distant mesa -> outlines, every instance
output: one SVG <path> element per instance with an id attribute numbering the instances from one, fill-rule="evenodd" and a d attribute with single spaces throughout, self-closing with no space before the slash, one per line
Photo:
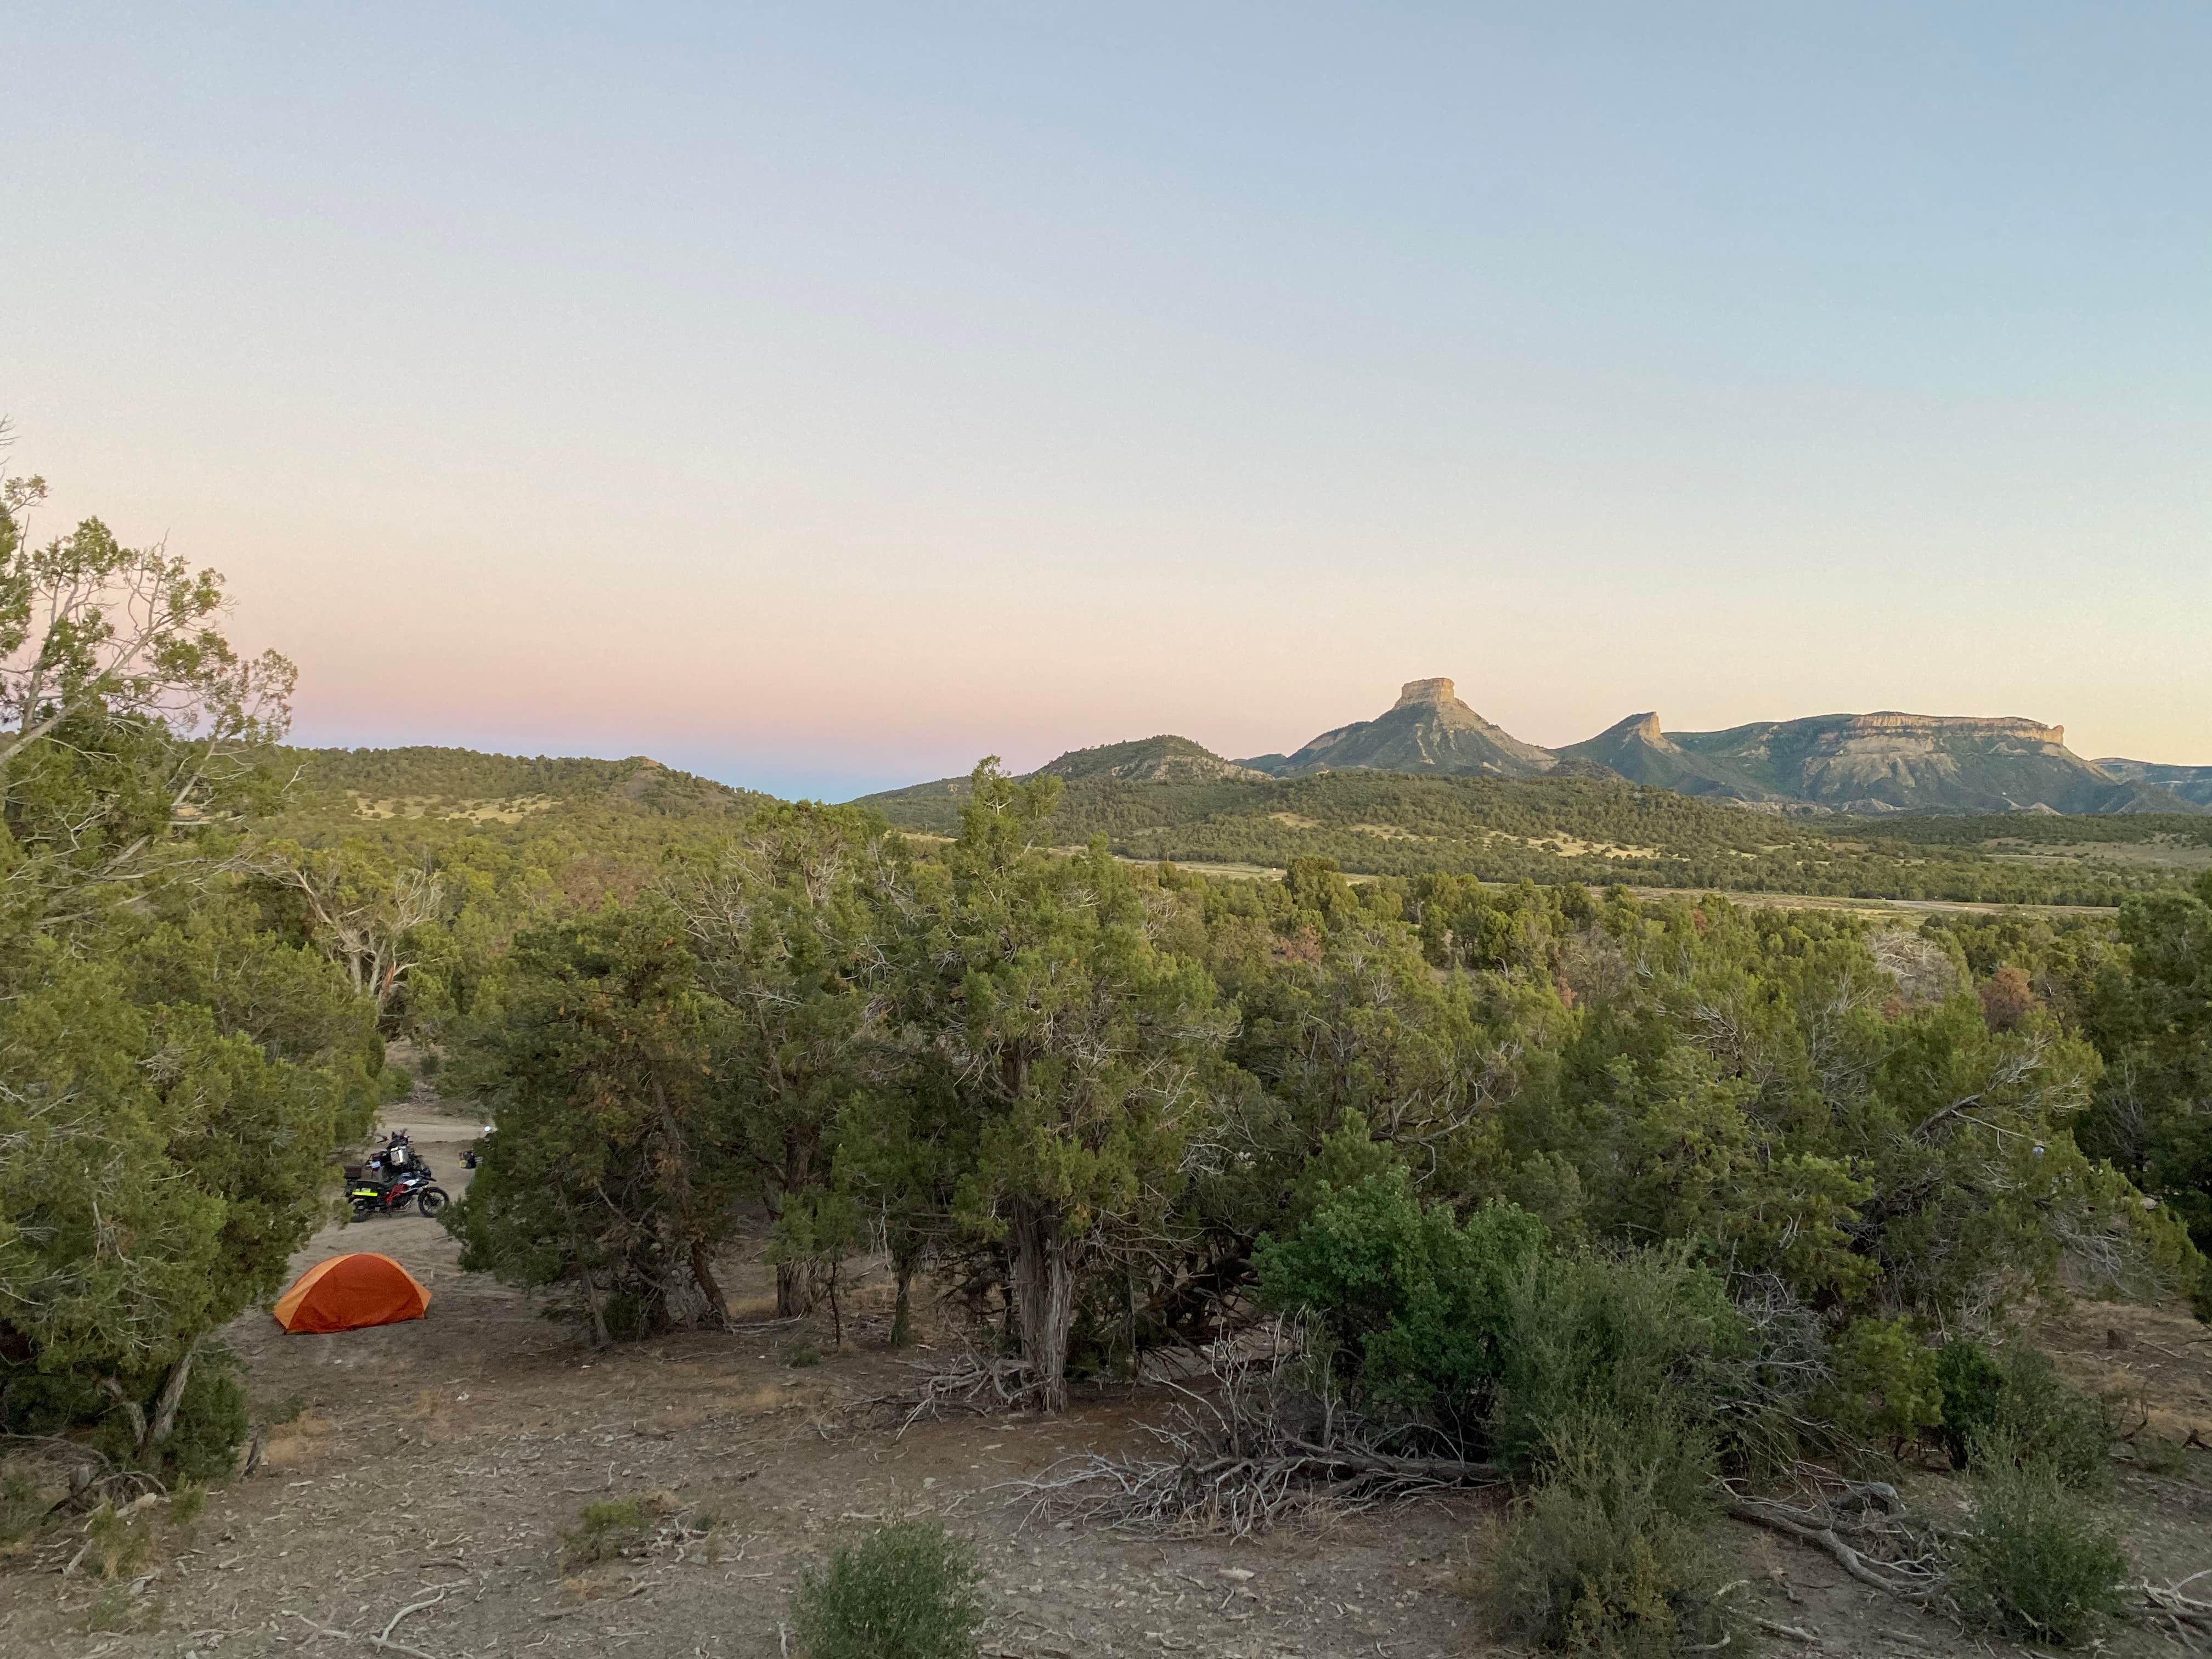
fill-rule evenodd
<path id="1" fill-rule="evenodd" d="M 1656 711 L 1632 714 L 1589 739 L 1553 750 L 1518 739 L 1462 702 L 1451 678 L 1411 679 L 1383 714 L 1322 732 L 1297 750 L 1228 760 L 1188 738 L 1169 735 L 1067 752 L 1037 770 L 1078 785 L 1160 784 L 1218 786 L 1292 780 L 1352 769 L 1441 776 L 1621 781 L 1778 812 L 1881 814 L 1903 812 L 2197 813 L 2212 810 L 2212 767 L 2165 766 L 2126 760 L 2088 761 L 2065 748 L 2063 727 L 2021 718 L 1932 716 L 1891 710 L 1758 722 L 1716 732 L 1665 731 Z M 965 780 L 951 779 L 867 799 L 885 805 L 907 798 L 963 793 Z"/>
<path id="2" fill-rule="evenodd" d="M 1412 681 L 1405 684 L 1394 709 L 1424 706 L 1441 708 L 1449 706 L 1465 707 L 1457 701 L 1455 681 L 1447 678 L 1436 678 Z"/>
<path id="3" fill-rule="evenodd" d="M 1325 732 L 1288 757 L 1256 757 L 1242 763 L 1280 779 L 1353 769 L 1401 772 L 1517 778 L 1536 776 L 1553 769 L 1559 762 L 1549 751 L 1512 737 L 1459 700 L 1453 680 L 1438 678 L 1407 682 L 1393 708 L 1379 717 Z"/>
<path id="4" fill-rule="evenodd" d="M 1772 795 L 1841 811 L 2003 812 L 2044 805 L 2062 812 L 2191 811 L 2193 806 L 2169 792 L 2118 779 L 2063 746 L 2063 728 L 2019 718 L 1944 717 L 1881 711 L 1757 723 L 1716 732 L 1668 734 L 1684 751 Z"/>

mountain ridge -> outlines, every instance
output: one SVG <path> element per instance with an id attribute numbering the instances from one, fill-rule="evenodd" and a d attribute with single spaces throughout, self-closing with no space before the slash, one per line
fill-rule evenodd
<path id="1" fill-rule="evenodd" d="M 2198 766 L 2149 763 L 2118 757 L 2098 758 L 2095 764 L 2122 782 L 2148 785 L 2162 787 L 2191 803 L 2212 808 L 2212 765 Z"/>
<path id="2" fill-rule="evenodd" d="M 2112 771 L 2065 748 L 2063 727 L 2016 716 L 1942 716 L 1889 710 L 1759 721 L 1713 732 L 1666 731 L 1655 711 L 1632 714 L 1591 738 L 1552 750 L 1519 739 L 1461 700 L 1453 679 L 1436 676 L 1408 681 L 1382 715 L 1329 728 L 1294 750 L 1230 760 L 1188 738 L 1169 735 L 1067 752 L 1027 775 L 1182 786 L 1302 778 L 1354 770 L 1504 780 L 1571 779 L 1625 781 L 1772 813 L 1878 816 L 1900 812 L 1985 813 L 2053 811 L 2066 814 L 2203 813 L 2212 810 L 2212 768 L 2172 768 L 2118 761 Z M 947 779 L 862 798 L 872 805 L 962 792 L 965 779 Z"/>

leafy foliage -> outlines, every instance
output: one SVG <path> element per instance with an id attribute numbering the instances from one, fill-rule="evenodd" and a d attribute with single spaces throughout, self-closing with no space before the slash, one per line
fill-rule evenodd
<path id="1" fill-rule="evenodd" d="M 1955 1468 L 1973 1467 L 1994 1455 L 2037 1462 L 2052 1476 L 2075 1490 L 2095 1495 L 2108 1493 L 2112 1485 L 2110 1457 L 2114 1431 L 2106 1404 L 2066 1384 L 2047 1356 L 2017 1341 L 1993 1352 L 1978 1343 L 1962 1340 L 1947 1343 L 1932 1356 L 1941 1393 L 1940 1439 Z"/>
<path id="2" fill-rule="evenodd" d="M 576 1525 L 560 1533 L 562 1564 L 571 1570 L 618 1558 L 646 1540 L 654 1521 L 668 1511 L 670 1506 L 664 1495 L 657 1493 L 592 1501 L 582 1507 Z"/>
<path id="3" fill-rule="evenodd" d="M 1679 1249 L 1662 1249 L 1615 1258 L 1582 1252 L 1539 1258 L 1513 1280 L 1492 1438 L 1498 1455 L 1509 1462 L 1541 1461 L 1565 1425 L 1614 1425 L 1631 1437 L 1647 1431 L 1687 1451 L 1720 1434 L 1730 1412 L 1740 1407 L 1741 1367 L 1729 1363 L 1749 1358 L 1752 1346 L 1718 1275 L 1690 1261 Z"/>
<path id="4" fill-rule="evenodd" d="M 2112 1516 L 2082 1497 L 2049 1458 L 1996 1438 L 1984 1442 L 1969 1477 L 1975 1508 L 1967 1535 L 1955 1546 L 1951 1567 L 1954 1597 L 1961 1613 L 1974 1622 L 2014 1638 L 2057 1645 L 2073 1645 L 2094 1629 L 2100 1618 L 2118 1613 L 2130 1566 Z"/>
<path id="5" fill-rule="evenodd" d="M 1547 1449 L 1546 1478 L 1517 1503 L 1487 1573 L 1492 1601 L 1504 1633 L 1553 1651 L 1644 1659 L 1712 1650 L 1741 1633 L 1725 1601 L 1729 1562 L 1711 1535 L 1715 1517 L 1701 1492 L 1711 1456 L 1700 1457 L 1694 1433 L 1686 1441 L 1656 1424 L 1639 1427 L 1601 1418 L 1575 1418 L 1553 1434 Z"/>
<path id="6" fill-rule="evenodd" d="M 605 911 L 521 936 L 501 979 L 497 1020 L 483 1024 L 466 1073 L 498 1124 L 467 1194 L 443 1212 L 442 1222 L 464 1241 L 463 1266 L 532 1284 L 567 1285 L 580 1297 L 598 1340 L 654 1334 L 676 1321 L 671 1300 L 693 1280 L 711 1303 L 719 1300 L 706 1260 L 738 1219 L 731 1200 L 741 1173 L 715 1136 L 714 1075 L 704 1061 L 717 1012 L 696 985 L 696 963 L 682 945 L 676 917 L 652 908 L 633 912 Z"/>
<path id="7" fill-rule="evenodd" d="M 1255 1260 L 1261 1296 L 1273 1306 L 1309 1313 L 1328 1335 L 1338 1362 L 1364 1395 L 1376 1402 L 1421 1412 L 1440 1411 L 1466 1420 L 1486 1407 L 1501 1366 L 1500 1348 L 1510 1334 L 1509 1297 L 1513 1279 L 1527 1269 L 1546 1242 L 1542 1223 L 1510 1206 L 1485 1206 L 1460 1224 L 1446 1206 L 1421 1206 L 1404 1170 L 1395 1169 L 1326 1197 L 1297 1231 L 1281 1242 L 1263 1241 Z"/>
<path id="8" fill-rule="evenodd" d="M 26 542 L 22 517 L 43 493 L 36 479 L 0 484 L 0 1431 L 54 1433 L 88 1427 L 117 1460 L 186 1480 L 225 1475 L 244 1426 L 242 1396 L 206 1333 L 278 1287 L 290 1255 L 319 1221 L 335 1146 L 362 1133 L 386 1084 L 374 1012 L 320 957 L 258 903 L 247 878 L 252 831 L 281 793 L 267 750 L 285 726 L 291 669 L 280 657 L 242 658 L 222 634 L 222 580 L 155 550 L 130 550 L 95 520 L 37 548 Z"/>
<path id="9" fill-rule="evenodd" d="M 973 1545 L 947 1532 L 940 1522 L 915 1519 L 896 1522 L 836 1551 L 826 1565 L 805 1569 L 793 1601 L 793 1625 L 809 1659 L 973 1659 L 985 1613 L 980 1570 Z"/>
<path id="10" fill-rule="evenodd" d="M 1949 1422 L 1952 1398 L 1944 1383 L 1945 1372 L 1939 1354 L 1922 1345 L 1907 1321 L 1862 1318 L 1844 1329 L 1835 1343 L 1837 1383 L 1829 1409 L 1838 1427 L 1855 1438 L 1900 1448 L 1923 1431 Z"/>

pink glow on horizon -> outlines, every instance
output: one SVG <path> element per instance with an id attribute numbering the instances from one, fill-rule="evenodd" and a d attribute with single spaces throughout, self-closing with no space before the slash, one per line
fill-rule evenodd
<path id="1" fill-rule="evenodd" d="M 1645 9 L 1501 23 L 1463 9 L 1341 19 L 1176 14 L 1175 52 L 1118 11 L 1026 19 L 647 6 L 580 15 L 460 8 L 427 26 L 405 8 L 233 9 L 36 8 L 11 34 L 3 413 L 20 434 L 7 465 L 52 480 L 43 534 L 83 512 L 230 575 L 240 639 L 300 661 L 299 738 L 683 757 L 732 781 L 854 792 L 1169 731 L 1231 757 L 1280 750 L 1388 708 L 1405 679 L 1442 674 L 1508 732 L 1558 746 L 1650 708 L 1676 731 L 1854 709 L 2020 715 L 2065 726 L 2076 753 L 2212 764 L 2212 499 L 2203 488 L 2212 386 L 2189 350 L 2211 305 L 2200 230 L 2212 208 L 2206 16 L 2054 15 L 2002 33 L 1976 9 L 1680 17 Z"/>

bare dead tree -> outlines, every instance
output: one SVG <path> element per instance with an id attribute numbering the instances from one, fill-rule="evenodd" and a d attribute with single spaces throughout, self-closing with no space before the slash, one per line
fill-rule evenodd
<path id="1" fill-rule="evenodd" d="M 254 865 L 258 872 L 301 894 L 307 905 L 317 943 L 345 972 L 355 991 L 372 998 L 380 1018 L 419 962 L 410 952 L 416 930 L 444 915 L 447 907 L 442 877 L 437 872 L 407 867 L 386 874 L 337 851 L 308 852 L 287 843 L 269 848 Z"/>

